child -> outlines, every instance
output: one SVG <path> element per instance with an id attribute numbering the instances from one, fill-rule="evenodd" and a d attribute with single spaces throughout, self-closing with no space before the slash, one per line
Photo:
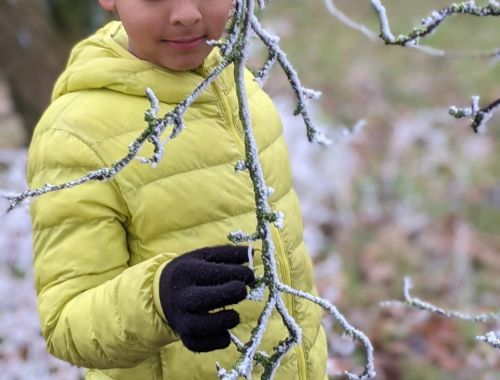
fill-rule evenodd
<path id="1" fill-rule="evenodd" d="M 256 227 L 254 197 L 248 173 L 234 173 L 235 162 L 244 158 L 244 146 L 232 70 L 229 66 L 185 113 L 186 129 L 166 146 L 166 156 L 155 169 L 134 161 L 111 181 L 91 183 L 37 198 L 31 208 L 34 232 L 35 273 L 42 330 L 50 353 L 77 366 L 87 368 L 86 379 L 104 380 L 217 379 L 216 362 L 229 369 L 239 355 L 229 339 L 228 329 L 243 341 L 248 339 L 264 304 L 244 299 L 255 275 L 245 265 L 247 249 L 228 245 L 226 234 L 235 230 L 254 231 Z M 36 128 L 30 148 L 28 174 L 31 187 L 64 182 L 110 164 L 127 154 L 128 145 L 145 129 L 144 111 L 150 107 L 144 91 L 150 86 L 160 99 L 162 115 L 184 99 L 222 59 L 205 41 L 221 38 L 232 7 L 232 0 L 98 0 L 105 10 L 116 10 L 122 22 L 112 22 L 74 48 L 68 66 L 55 85 L 52 102 Z M 303 243 L 300 209 L 293 189 L 286 148 L 278 115 L 272 103 L 247 73 L 248 96 L 261 160 L 268 185 L 276 190 L 270 199 L 273 209 L 285 212 L 286 222 L 282 230 L 272 229 L 281 280 L 298 289 L 314 292 L 311 263 Z M 285 357 L 274 378 L 290 380 L 326 380 L 326 348 L 324 332 L 320 324 L 322 309 L 307 301 L 284 294 L 287 307 L 303 330 L 302 342 Z M 272 314 L 261 348 L 269 353 L 288 333 L 277 311 Z M 255 252 L 255 272 L 262 275 L 262 259 Z M 263 370 L 257 365 L 252 376 L 259 379 Z M 147 156 L 153 149 L 146 146 L 140 154 Z"/>

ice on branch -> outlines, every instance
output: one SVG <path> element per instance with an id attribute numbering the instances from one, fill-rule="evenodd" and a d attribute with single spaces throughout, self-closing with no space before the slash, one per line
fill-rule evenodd
<path id="1" fill-rule="evenodd" d="M 235 244 L 239 244 L 251 242 L 258 240 L 258 236 L 255 234 L 248 234 L 242 231 L 235 231 L 230 233 L 227 237 L 229 241 L 233 242 Z"/>
<path id="2" fill-rule="evenodd" d="M 396 39 L 393 34 L 390 27 L 389 21 L 387 15 L 386 9 L 379 0 L 372 0 L 371 2 L 373 7 L 377 12 L 379 14 L 381 34 L 380 36 L 385 42 L 393 43 Z"/>
<path id="3" fill-rule="evenodd" d="M 151 89 L 146 89 L 146 94 L 152 106 L 145 113 L 145 120 L 148 125 L 138 138 L 129 145 L 127 155 L 107 167 L 92 171 L 81 177 L 61 184 L 55 185 L 48 184 L 36 189 L 28 189 L 21 193 L 5 196 L 10 204 L 8 212 L 19 206 L 24 202 L 33 198 L 49 193 L 67 189 L 84 184 L 91 181 L 105 181 L 110 180 L 120 173 L 133 160 L 138 159 L 153 166 L 159 163 L 163 156 L 164 150 L 160 142 L 160 138 L 169 126 L 172 126 L 172 131 L 168 134 L 167 141 L 178 136 L 184 127 L 183 120 L 183 116 L 187 109 L 198 97 L 217 77 L 231 62 L 225 58 L 220 64 L 215 67 L 211 73 L 194 89 L 192 93 L 162 118 L 157 117 L 159 102 Z M 148 158 L 141 158 L 138 156 L 141 149 L 148 141 L 154 145 L 154 152 L 152 156 Z M 234 46 L 229 47 L 231 50 Z"/>
<path id="4" fill-rule="evenodd" d="M 380 303 L 383 307 L 399 305 L 404 305 L 419 309 L 450 318 L 473 322 L 479 322 L 500 321 L 500 313 L 493 313 L 474 315 L 465 314 L 459 311 L 450 311 L 436 306 L 430 303 L 423 301 L 416 297 L 413 297 L 410 292 L 412 288 L 412 283 L 410 278 L 406 277 L 404 280 L 403 295 L 404 293 L 404 301 L 387 301 Z"/>
<path id="5" fill-rule="evenodd" d="M 285 215 L 284 213 L 280 211 L 276 211 L 269 214 L 269 222 L 273 223 L 278 229 L 282 229 L 284 225 L 284 221 Z"/>
<path id="6" fill-rule="evenodd" d="M 268 73 L 271 69 L 275 61 L 277 61 L 286 75 L 291 86 L 297 98 L 297 107 L 294 115 L 301 115 L 306 126 L 307 137 L 310 142 L 315 142 L 321 144 L 327 143 L 328 141 L 321 132 L 316 129 L 312 122 L 307 104 L 307 100 L 313 94 L 315 96 L 319 94 L 303 87 L 297 73 L 278 44 L 280 40 L 268 32 L 262 27 L 256 16 L 252 15 L 250 22 L 253 31 L 260 39 L 269 50 L 269 57 L 260 72 Z"/>
<path id="7" fill-rule="evenodd" d="M 485 336 L 479 336 L 475 338 L 479 341 L 480 341 L 484 342 L 488 344 L 497 349 L 500 349 L 500 334 L 493 332 L 489 332 L 484 335 Z"/>
<path id="8" fill-rule="evenodd" d="M 305 101 L 318 94 L 304 88 L 301 84 L 297 74 L 278 45 L 279 39 L 266 32 L 261 26 L 259 21 L 254 15 L 255 0 L 239 0 L 236 4 L 240 12 L 236 14 L 241 18 L 234 24 L 239 25 L 240 30 L 234 29 L 238 37 L 228 36 L 232 40 L 239 41 L 239 54 L 234 57 L 234 74 L 240 110 L 240 118 L 243 128 L 246 150 L 245 167 L 248 171 L 253 184 L 256 201 L 257 231 L 252 234 L 237 231 L 230 234 L 233 241 L 239 241 L 257 238 L 262 240 L 262 259 L 265 267 L 263 277 L 259 279 L 257 289 L 250 292 L 252 298 L 258 293 L 258 298 L 262 298 L 266 289 L 269 293 L 262 314 L 248 342 L 244 344 L 236 344 L 241 355 L 238 361 L 230 370 L 217 366 L 219 378 L 225 380 L 251 377 L 252 369 L 256 363 L 265 368 L 261 379 L 272 379 L 282 359 L 301 339 L 302 331 L 290 314 L 281 298 L 281 293 L 286 292 L 299 297 L 306 297 L 313 302 L 318 302 L 320 299 L 288 287 L 281 282 L 277 274 L 274 243 L 272 236 L 272 224 L 279 228 L 283 224 L 284 214 L 278 211 L 272 211 L 268 199 L 273 192 L 266 183 L 258 157 L 258 148 L 253 134 L 251 118 L 244 80 L 244 71 L 248 56 L 249 38 L 252 30 L 269 50 L 269 58 L 256 76 L 258 80 L 264 78 L 276 62 L 281 66 L 295 92 L 298 104 L 297 108 L 306 125 L 308 140 L 313 141 L 323 140 L 320 133 L 313 127 Z M 270 352 L 263 354 L 258 351 L 262 336 L 273 309 L 278 311 L 290 335 L 282 341 Z M 361 377 L 350 373 L 351 379 L 366 379 L 374 376 L 373 365 L 373 350 L 370 342 L 365 335 L 352 328 L 346 323 L 341 326 L 347 328 L 346 332 L 356 340 L 360 341 L 365 349 L 367 364 Z M 243 164 L 239 163 L 235 168 L 243 170 Z M 325 300 L 321 305 L 330 306 Z M 336 311 L 333 306 L 328 311 Z M 332 314 L 336 319 L 338 314 Z"/>
<path id="9" fill-rule="evenodd" d="M 390 25 L 386 10 L 384 6 L 380 0 L 371 0 L 372 5 L 378 15 L 381 32 L 380 36 L 386 44 L 406 46 L 408 44 L 414 43 L 420 39 L 429 35 L 436 30 L 437 27 L 449 17 L 456 14 L 470 15 L 479 17 L 496 16 L 500 16 L 500 8 L 497 2 L 491 2 L 486 6 L 483 7 L 476 5 L 475 1 L 468 1 L 460 3 L 455 3 L 439 10 L 433 10 L 428 17 L 423 18 L 420 26 L 415 28 L 407 35 L 402 34 L 395 38 L 390 29 Z"/>
<path id="10" fill-rule="evenodd" d="M 493 117 L 493 113 L 500 108 L 500 99 L 498 99 L 487 106 L 481 109 L 479 105 L 480 96 L 472 96 L 471 107 L 465 108 L 459 108 L 455 106 L 451 106 L 449 110 L 450 115 L 454 116 L 456 118 L 460 118 L 469 117 L 471 120 L 471 128 L 477 133 L 482 132 L 485 130 L 487 122 Z"/>
<path id="11" fill-rule="evenodd" d="M 247 169 L 247 165 L 245 161 L 243 160 L 238 160 L 235 166 L 235 171 L 237 172 L 241 172 L 246 170 Z"/>
<path id="12" fill-rule="evenodd" d="M 497 1 L 490 1 L 488 6 L 482 7 L 478 6 L 473 2 L 455 3 L 440 10 L 433 10 L 428 16 L 423 18 L 420 26 L 416 27 L 408 34 L 401 34 L 396 37 L 392 32 L 387 11 L 381 0 L 370 0 L 373 8 L 378 16 L 380 32 L 375 32 L 366 26 L 356 22 L 344 13 L 334 4 L 334 0 L 324 0 L 326 7 L 330 14 L 349 27 L 360 32 L 369 38 L 372 42 L 382 42 L 388 45 L 397 45 L 416 49 L 425 53 L 436 56 L 462 57 L 479 58 L 496 58 L 500 57 L 500 48 L 496 48 L 489 51 L 473 51 L 469 52 L 461 51 L 448 51 L 420 44 L 421 39 L 427 37 L 432 33 L 449 17 L 456 14 L 470 15 L 479 17 L 496 16 L 500 16 L 500 8 Z"/>
<path id="13" fill-rule="evenodd" d="M 425 311 L 448 318 L 477 323 L 485 323 L 495 321 L 500 321 L 500 313 L 489 313 L 474 315 L 464 313 L 460 311 L 447 310 L 412 296 L 410 292 L 412 288 L 412 282 L 407 276 L 404 280 L 403 295 L 404 293 L 404 301 L 400 301 L 394 300 L 382 302 L 380 305 L 384 307 L 400 306 L 402 305 Z M 497 348 L 493 343 L 498 341 L 498 337 L 493 333 L 489 333 L 484 336 L 477 337 L 478 340 L 484 341 L 492 345 Z"/>
<path id="14" fill-rule="evenodd" d="M 372 379 L 376 374 L 374 369 L 373 352 L 373 348 L 370 341 L 363 333 L 352 326 L 338 310 L 334 305 L 323 299 L 302 291 L 291 288 L 281 283 L 279 287 L 281 291 L 295 296 L 304 298 L 319 305 L 329 312 L 340 325 L 346 335 L 362 344 L 363 348 L 365 351 L 366 362 L 364 371 L 360 376 L 349 372 L 345 372 L 349 379 Z"/>
<path id="15" fill-rule="evenodd" d="M 327 301 L 283 284 L 278 276 L 272 230 L 283 226 L 285 215 L 281 212 L 272 209 L 268 199 L 274 191 L 266 184 L 258 153 L 258 147 L 255 140 L 245 83 L 245 67 L 248 61 L 250 38 L 253 32 L 268 50 L 269 58 L 256 77 L 262 79 L 267 75 L 275 63 L 283 70 L 296 96 L 297 102 L 297 112 L 304 120 L 308 141 L 323 143 L 329 142 L 314 126 L 310 117 L 307 102 L 320 94 L 303 87 L 297 73 L 279 46 L 279 39 L 264 30 L 255 14 L 256 5 L 262 9 L 266 6 L 266 0 L 235 0 L 233 15 L 225 41 L 209 41 L 221 51 L 223 59 L 185 99 L 162 117 L 157 115 L 160 111 L 159 102 L 152 89 L 147 89 L 146 94 L 151 104 L 145 114 L 146 128 L 137 139 L 130 144 L 127 155 L 109 166 L 92 172 L 81 178 L 59 185 L 47 185 L 39 189 L 27 190 L 23 193 L 8 197 L 12 208 L 29 198 L 83 184 L 92 180 L 106 181 L 112 179 L 132 161 L 139 158 L 140 151 L 147 142 L 154 146 L 153 156 L 141 158 L 141 162 L 155 166 L 164 158 L 166 143 L 180 135 L 185 127 L 183 119 L 185 112 L 204 90 L 229 66 L 233 66 L 240 117 L 245 143 L 245 158 L 236 163 L 235 172 L 248 171 L 255 195 L 255 210 L 257 223 L 255 232 L 233 231 L 226 237 L 235 244 L 249 244 L 249 259 L 253 251 L 253 243 L 259 240 L 262 244 L 263 276 L 258 278 L 256 286 L 250 292 L 251 298 L 261 300 L 267 295 L 264 301 L 263 310 L 247 342 L 241 344 L 235 336 L 233 340 L 241 356 L 229 370 L 217 365 L 217 372 L 220 379 L 227 380 L 243 378 L 250 378 L 255 365 L 260 365 L 264 370 L 261 379 L 271 380 L 285 355 L 302 340 L 302 332 L 281 297 L 283 293 L 303 298 L 322 306 L 339 322 L 346 334 L 361 344 L 365 354 L 366 363 L 362 375 L 347 373 L 350 379 L 368 379 L 375 376 L 373 361 L 373 348 L 368 338 L 360 331 L 351 326 L 335 307 Z M 261 352 L 259 349 L 271 315 L 276 309 L 290 335 L 281 341 L 269 352 Z"/>
<path id="16" fill-rule="evenodd" d="M 306 98 L 309 99 L 315 100 L 320 98 L 322 94 L 320 91 L 318 91 L 311 89 L 303 88 L 303 91 Z"/>
<path id="17" fill-rule="evenodd" d="M 265 283 L 262 281 L 262 277 L 257 279 L 257 284 L 252 288 L 248 294 L 247 299 L 260 302 L 264 301 L 264 299 L 266 287 Z"/>
<path id="18" fill-rule="evenodd" d="M 469 52 L 465 53 L 451 52 L 420 45 L 420 40 L 430 35 L 449 17 L 458 14 L 479 17 L 500 16 L 500 3 L 495 0 L 490 0 L 487 6 L 478 6 L 474 0 L 452 4 L 439 10 L 433 10 L 429 16 L 423 18 L 420 26 L 416 27 L 407 35 L 401 34 L 395 37 L 391 30 L 390 23 L 386 9 L 381 0 L 370 0 L 373 8 L 378 16 L 380 29 L 379 38 L 387 45 L 396 45 L 418 49 L 432 55 L 457 57 L 464 56 L 475 58 L 500 58 L 500 47 L 489 52 Z M 481 110 L 479 106 L 479 97 L 472 97 L 472 108 L 459 108 L 455 106 L 449 107 L 449 114 L 457 118 L 471 117 L 471 126 L 475 133 L 483 131 L 486 124 L 492 117 L 494 112 L 500 105 L 500 98 Z M 346 25 L 363 33 L 373 41 L 376 34 L 365 26 L 355 22 L 337 8 L 332 0 L 325 0 L 325 5 L 330 13 Z"/>

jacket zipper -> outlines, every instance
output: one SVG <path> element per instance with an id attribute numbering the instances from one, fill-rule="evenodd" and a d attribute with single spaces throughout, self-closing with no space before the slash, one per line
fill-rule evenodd
<path id="1" fill-rule="evenodd" d="M 223 115 L 228 124 L 229 130 L 233 136 L 234 140 L 239 144 L 244 153 L 245 147 L 243 133 L 236 125 L 227 97 L 219 87 L 217 83 L 218 79 L 216 79 L 210 84 L 222 108 Z M 277 228 L 271 225 L 271 231 L 276 247 L 276 254 L 281 270 L 281 275 L 283 280 L 286 284 L 291 285 L 291 270 L 284 243 L 281 234 Z M 306 380 L 306 363 L 304 350 L 302 344 L 298 344 L 294 348 L 297 358 L 299 380 Z M 288 294 L 284 295 L 286 308 L 291 312 L 293 318 L 295 319 L 294 306 L 294 301 L 292 296 Z M 208 74 L 204 68 L 202 70 L 204 78 Z"/>
<path id="2" fill-rule="evenodd" d="M 209 85 L 213 89 L 219 104 L 220 104 L 225 121 L 227 121 L 228 125 L 228 129 L 232 135 L 234 139 L 243 150 L 244 153 L 245 147 L 243 133 L 240 128 L 237 127 L 229 102 L 226 95 L 219 84 L 219 79 L 217 78 Z M 209 73 L 203 66 L 202 71 L 202 75 L 206 78 Z"/>
<path id="3" fill-rule="evenodd" d="M 287 256 L 284 242 L 280 232 L 275 226 L 271 225 L 271 231 L 276 247 L 276 254 L 281 270 L 282 279 L 286 284 L 291 286 L 291 271 L 289 261 Z M 306 363 L 304 350 L 302 344 L 299 344 L 294 347 L 297 358 L 299 380 L 306 380 Z M 295 319 L 294 306 L 294 297 L 287 293 L 284 297 L 285 304 L 287 308 L 291 313 L 293 318 Z"/>

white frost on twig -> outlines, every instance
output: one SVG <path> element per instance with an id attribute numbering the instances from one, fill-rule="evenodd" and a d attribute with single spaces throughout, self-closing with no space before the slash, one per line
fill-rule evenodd
<path id="1" fill-rule="evenodd" d="M 456 311 L 447 310 L 436 306 L 411 295 L 412 283 L 410 277 L 405 277 L 404 282 L 403 295 L 404 293 L 404 301 L 400 301 L 394 300 L 381 302 L 381 306 L 383 307 L 403 305 L 412 307 L 450 318 L 473 322 L 483 322 L 496 321 L 500 320 L 500 313 L 491 313 L 475 315 L 471 315 Z"/>
<path id="2" fill-rule="evenodd" d="M 449 318 L 461 320 L 469 322 L 480 323 L 485 323 L 495 321 L 500 321 L 500 313 L 486 313 L 475 315 L 466 314 L 460 311 L 448 310 L 441 308 L 411 295 L 410 291 L 412 287 L 411 279 L 405 276 L 403 292 L 404 296 L 404 301 L 400 301 L 394 300 L 381 302 L 380 306 L 384 307 L 401 306 L 406 306 L 411 307 Z M 500 341 L 497 335 L 493 332 L 489 332 L 483 336 L 476 337 L 477 340 L 486 342 L 496 348 L 500 349 Z"/>
<path id="3" fill-rule="evenodd" d="M 497 349 L 500 349 L 500 336 L 499 334 L 492 331 L 487 333 L 483 336 L 478 336 L 475 338 L 479 341 L 485 342 L 486 343 Z"/>
<path id="4" fill-rule="evenodd" d="M 479 96 L 473 96 L 471 102 L 471 107 L 465 108 L 459 108 L 455 106 L 451 106 L 449 109 L 449 114 L 456 118 L 460 118 L 469 117 L 471 121 L 471 128 L 477 133 L 481 133 L 485 131 L 487 123 L 493 116 L 493 113 L 499 109 L 500 109 L 500 99 L 498 99 L 482 109 L 479 104 L 480 98 Z"/>
<path id="5" fill-rule="evenodd" d="M 444 56 L 456 58 L 464 57 L 480 59 L 481 58 L 500 58 L 500 47 L 489 51 L 474 51 L 470 52 L 452 51 L 448 51 L 420 44 L 420 38 L 432 32 L 445 18 L 454 13 L 470 14 L 486 16 L 492 15 L 498 16 L 498 9 L 495 11 L 494 7 L 499 7 L 497 2 L 490 2 L 491 11 L 485 15 L 484 8 L 477 7 L 473 8 L 464 6 L 464 3 L 454 4 L 444 11 L 432 11 L 430 15 L 424 18 L 420 27 L 416 27 L 410 35 L 402 35 L 395 37 L 391 30 L 390 24 L 386 9 L 380 0 L 370 0 L 373 7 L 379 17 L 380 32 L 376 33 L 364 25 L 353 20 L 344 13 L 335 5 L 333 0 L 324 0 L 325 5 L 330 14 L 349 27 L 362 33 L 373 42 L 381 42 L 391 45 L 399 45 L 410 48 L 416 49 L 424 53 L 434 56 Z M 455 11 L 454 5 L 463 11 L 459 12 Z"/>
<path id="6" fill-rule="evenodd" d="M 370 0 L 373 7 L 378 16 L 380 28 L 380 33 L 378 36 L 386 45 L 396 45 L 418 49 L 432 55 L 439 56 L 445 56 L 455 57 L 464 56 L 472 58 L 500 58 L 500 49 L 495 49 L 489 52 L 471 52 L 467 53 L 451 52 L 420 45 L 420 39 L 424 38 L 432 33 L 449 17 L 455 14 L 460 14 L 471 15 L 480 17 L 495 16 L 500 16 L 500 9 L 499 2 L 495 0 L 489 1 L 489 5 L 482 7 L 478 6 L 474 1 L 468 1 L 460 3 L 455 3 L 440 10 L 433 10 L 428 17 L 423 18 L 420 26 L 415 28 L 407 35 L 400 35 L 396 38 L 392 33 L 389 20 L 386 9 L 381 0 Z M 472 97 L 472 108 L 460 108 L 453 106 L 449 108 L 449 113 L 456 118 L 471 117 L 472 122 L 471 126 L 475 132 L 483 132 L 487 123 L 491 118 L 495 109 L 500 106 L 500 99 L 488 106 L 482 109 L 479 108 L 479 97 Z M 324 0 L 326 7 L 331 14 L 348 26 L 359 31 L 370 38 L 373 41 L 376 34 L 366 27 L 352 20 L 342 12 L 334 5 L 333 0 Z"/>
<path id="7" fill-rule="evenodd" d="M 381 38 L 388 42 L 395 42 L 396 40 L 391 30 L 387 14 L 386 9 L 379 0 L 371 0 L 372 5 L 378 14 L 379 16 L 381 32 Z"/>
<path id="8" fill-rule="evenodd" d="M 303 298 L 319 305 L 329 312 L 332 316 L 341 326 L 345 334 L 357 341 L 363 346 L 365 353 L 365 358 L 366 362 L 363 374 L 361 375 L 356 375 L 346 371 L 346 375 L 351 379 L 361 380 L 374 378 L 375 374 L 373 354 L 373 347 L 370 341 L 366 335 L 358 329 L 354 328 L 338 310 L 336 306 L 325 300 L 319 297 L 316 297 L 308 293 L 294 289 L 286 285 L 280 283 L 278 287 L 280 291 L 291 294 L 291 295 Z"/>
<path id="9" fill-rule="evenodd" d="M 278 45 L 278 39 L 263 30 L 258 20 L 253 14 L 254 0 L 240 0 L 236 3 L 243 11 L 239 22 L 240 30 L 234 32 L 240 35 L 237 40 L 242 42 L 239 52 L 234 58 L 234 70 L 236 89 L 240 110 L 240 118 L 243 128 L 245 143 L 245 167 L 248 171 L 253 184 L 256 200 L 257 227 L 255 233 L 249 234 L 239 231 L 230 234 L 231 239 L 252 241 L 262 239 L 262 257 L 264 265 L 264 276 L 258 280 L 257 296 L 262 297 L 265 290 L 269 289 L 269 296 L 265 304 L 257 326 L 253 331 L 249 342 L 240 347 L 241 355 L 236 364 L 229 370 L 217 366 L 219 378 L 225 380 L 235 379 L 239 377 L 250 378 L 255 361 L 264 367 L 263 379 L 272 379 L 282 359 L 301 339 L 302 332 L 282 300 L 280 293 L 285 292 L 301 296 L 307 295 L 310 300 L 326 307 L 329 312 L 335 311 L 334 318 L 341 321 L 342 328 L 351 327 L 345 331 L 354 338 L 363 342 L 366 350 L 367 367 L 362 375 L 348 374 L 351 379 L 368 379 L 375 375 L 373 368 L 373 350 L 371 344 L 364 334 L 352 328 L 334 306 L 324 300 L 291 288 L 281 283 L 277 273 L 275 259 L 275 249 L 271 231 L 271 223 L 280 228 L 283 222 L 284 214 L 278 211 L 272 211 L 268 199 L 273 192 L 266 183 L 258 156 L 258 149 L 253 132 L 251 118 L 244 80 L 245 65 L 248 57 L 248 38 L 252 29 L 269 50 L 269 60 L 264 66 L 267 72 L 276 60 L 286 74 L 298 100 L 297 114 L 301 114 L 306 124 L 309 141 L 323 139 L 310 120 L 306 104 L 308 98 L 317 97 L 317 93 L 304 88 L 301 84 L 297 74 Z M 278 311 L 290 335 L 273 348 L 273 353 L 266 353 L 266 361 L 256 352 L 262 338 L 262 326 L 266 325 L 273 309 Z M 241 160 L 235 167 L 242 170 Z M 250 296 L 253 300 L 256 296 L 252 289 Z"/>

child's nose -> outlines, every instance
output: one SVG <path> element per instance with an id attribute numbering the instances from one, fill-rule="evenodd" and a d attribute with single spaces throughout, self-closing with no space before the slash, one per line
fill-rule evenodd
<path id="1" fill-rule="evenodd" d="M 180 24 L 186 26 L 190 26 L 195 24 L 201 20 L 202 16 L 198 7 L 197 1 L 189 0 L 179 0 L 175 1 L 175 5 L 172 10 L 170 17 L 171 24 L 176 25 Z"/>

